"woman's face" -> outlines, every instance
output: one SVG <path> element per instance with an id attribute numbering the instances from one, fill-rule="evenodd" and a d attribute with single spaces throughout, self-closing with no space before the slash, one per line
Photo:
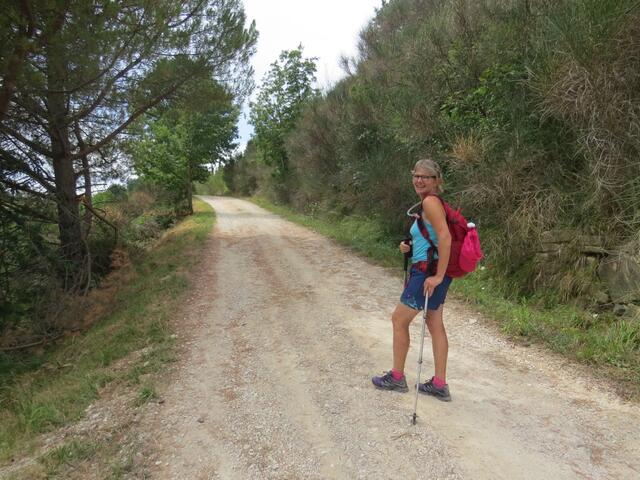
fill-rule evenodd
<path id="1" fill-rule="evenodd" d="M 437 188 L 438 182 L 437 176 L 434 172 L 421 168 L 417 168 L 412 175 L 412 182 L 416 193 L 422 197 L 428 194 L 437 192 Z"/>

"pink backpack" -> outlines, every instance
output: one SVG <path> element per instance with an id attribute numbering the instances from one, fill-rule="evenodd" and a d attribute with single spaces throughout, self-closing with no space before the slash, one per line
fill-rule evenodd
<path id="1" fill-rule="evenodd" d="M 444 208 L 446 216 L 446 220 L 451 236 L 451 249 L 446 274 L 453 278 L 459 278 L 475 270 L 478 262 L 483 256 L 477 231 L 474 224 L 468 222 L 460 212 L 460 209 L 455 210 L 438 195 L 432 194 L 440 200 Z M 429 258 L 432 258 L 432 253 L 437 250 L 432 241 L 422 219 L 421 215 L 417 215 L 417 220 L 420 231 L 430 245 L 430 251 Z"/>
<path id="2" fill-rule="evenodd" d="M 474 223 L 467 223 L 468 232 L 463 241 L 458 260 L 458 264 L 461 270 L 467 273 L 472 272 L 476 267 L 478 262 L 483 258 L 483 254 L 481 248 L 478 233 Z"/>

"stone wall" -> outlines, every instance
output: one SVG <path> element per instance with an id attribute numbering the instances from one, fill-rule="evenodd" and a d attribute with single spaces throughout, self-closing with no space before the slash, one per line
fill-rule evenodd
<path id="1" fill-rule="evenodd" d="M 635 241 L 614 250 L 608 250 L 603 247 L 604 243 L 600 237 L 593 235 L 584 235 L 568 230 L 545 231 L 541 236 L 540 248 L 536 254 L 536 260 L 543 267 L 540 274 L 552 273 L 554 269 L 559 267 L 560 259 L 568 255 L 581 256 L 582 264 L 594 269 L 600 282 L 600 288 L 594 288 L 593 297 L 599 305 L 610 305 L 615 314 L 622 316 L 631 316 L 640 319 L 640 251 Z"/>

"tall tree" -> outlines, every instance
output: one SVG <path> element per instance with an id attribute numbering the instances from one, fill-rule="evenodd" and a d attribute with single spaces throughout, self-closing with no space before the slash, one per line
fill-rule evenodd
<path id="1" fill-rule="evenodd" d="M 140 141 L 133 141 L 132 146 L 135 170 L 170 193 L 174 204 L 178 208 L 186 202 L 188 213 L 193 213 L 192 200 L 192 185 L 194 181 L 205 181 L 209 174 L 208 166 L 223 166 L 230 158 L 236 146 L 238 107 L 232 103 L 233 97 L 218 84 L 212 81 L 194 83 L 182 97 L 170 108 L 148 123 Z"/>
<path id="2" fill-rule="evenodd" d="M 305 103 L 319 93 L 314 87 L 316 67 L 314 58 L 304 58 L 301 44 L 297 49 L 282 52 L 263 80 L 256 101 L 251 103 L 250 120 L 255 129 L 254 141 L 257 147 L 261 153 L 265 163 L 274 167 L 274 172 L 277 180 L 284 181 L 289 173 L 289 164 L 285 144 L 286 136 L 293 130 Z"/>
<path id="3" fill-rule="evenodd" d="M 121 134 L 148 110 L 172 98 L 191 80 L 213 78 L 228 85 L 238 94 L 245 94 L 251 83 L 251 68 L 248 61 L 254 50 L 257 36 L 253 23 L 245 29 L 245 16 L 240 0 L 133 0 L 129 2 L 65 0 L 23 0 L 10 8 L 1 23 L 3 44 L 0 48 L 0 184 L 6 193 L 2 201 L 15 199 L 18 192 L 53 200 L 56 206 L 61 253 L 68 266 L 62 274 L 69 289 L 84 281 L 87 250 L 79 204 L 80 198 L 90 200 L 92 175 L 113 167 L 119 156 L 108 152 Z"/>

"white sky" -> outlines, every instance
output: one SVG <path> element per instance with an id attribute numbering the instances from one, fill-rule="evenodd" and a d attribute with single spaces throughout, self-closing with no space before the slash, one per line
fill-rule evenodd
<path id="1" fill-rule="evenodd" d="M 255 20 L 259 35 L 256 54 L 253 59 L 256 85 L 259 86 L 264 76 L 283 50 L 292 50 L 302 44 L 304 57 L 318 57 L 316 77 L 320 88 L 326 90 L 344 75 L 339 65 L 339 60 L 342 55 L 353 57 L 357 50 L 358 35 L 361 30 L 375 14 L 375 9 L 381 7 L 381 0 L 244 0 L 243 2 L 248 21 Z M 254 129 L 248 123 L 248 102 L 246 102 L 239 123 L 240 149 L 244 149 Z"/>

